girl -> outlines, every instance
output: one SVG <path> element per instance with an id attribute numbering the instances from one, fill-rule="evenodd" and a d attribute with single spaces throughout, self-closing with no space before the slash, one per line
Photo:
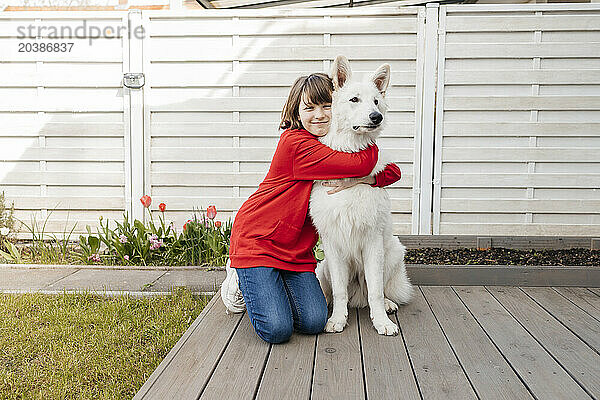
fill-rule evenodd
<path id="1" fill-rule="evenodd" d="M 281 136 L 267 175 L 254 194 L 242 205 L 235 218 L 230 239 L 230 264 L 236 270 L 249 318 L 258 336 L 271 344 L 288 341 L 294 329 L 302 333 L 317 334 L 323 330 L 327 320 L 327 303 L 315 274 L 316 262 L 312 251 L 319 237 L 307 212 L 313 181 L 340 178 L 357 178 L 347 182 L 336 181 L 325 185 L 335 188 L 327 192 L 331 194 L 358 184 L 368 184 L 379 187 L 386 186 L 400 179 L 400 172 L 396 164 L 390 164 L 375 177 L 366 176 L 373 170 L 378 158 L 378 148 L 374 144 L 359 153 L 347 153 L 335 151 L 320 142 L 317 137 L 327 134 L 331 117 L 331 97 L 333 86 L 331 79 L 321 72 L 298 78 L 293 85 L 283 110 L 280 128 L 285 130 Z"/>

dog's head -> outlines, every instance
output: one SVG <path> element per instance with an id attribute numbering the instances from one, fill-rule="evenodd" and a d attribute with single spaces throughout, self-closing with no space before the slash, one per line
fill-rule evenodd
<path id="1" fill-rule="evenodd" d="M 351 69 L 348 60 L 343 56 L 337 56 L 333 63 L 330 75 L 333 81 L 334 89 L 332 97 L 332 115 L 341 131 L 353 133 L 359 135 L 366 135 L 374 139 L 378 137 L 385 124 L 385 114 L 388 108 L 385 99 L 385 93 L 388 87 L 390 79 L 390 64 L 382 64 L 373 74 L 365 76 L 362 80 L 353 78 Z"/>

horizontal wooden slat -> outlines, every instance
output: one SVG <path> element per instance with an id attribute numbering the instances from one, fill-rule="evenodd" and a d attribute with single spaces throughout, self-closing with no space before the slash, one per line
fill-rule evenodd
<path id="1" fill-rule="evenodd" d="M 568 11 L 574 13 L 583 11 L 587 12 L 600 10 L 600 6 L 596 4 L 582 3 L 576 3 L 564 4 L 560 3 L 556 4 L 549 4 L 545 3 L 541 4 L 503 4 L 470 4 L 450 5 L 446 6 L 447 12 L 449 15 L 456 12 L 461 14 L 470 13 L 475 13 L 479 14 L 483 12 L 528 12 L 532 11 L 551 12 L 555 11 L 562 12 Z"/>
<path id="2" fill-rule="evenodd" d="M 182 75 L 176 75 L 158 74 L 152 77 L 149 83 L 152 87 L 164 87 L 179 86 L 188 87 L 197 86 L 220 87 L 238 86 L 253 87 L 289 87 L 294 80 L 303 74 L 309 74 L 315 71 L 296 71 L 292 72 L 279 71 L 275 72 L 221 72 L 216 75 L 204 74 Z M 391 86 L 414 86 L 416 82 L 416 75 L 414 71 L 393 71 L 390 83 Z"/>
<path id="3" fill-rule="evenodd" d="M 15 152 L 14 149 L 6 148 L 0 148 L 0 158 L 5 161 L 38 161 L 42 160 L 51 161 L 124 161 L 124 148 L 46 148 L 33 147 L 24 149 L 22 152 Z"/>
<path id="4" fill-rule="evenodd" d="M 372 18 L 340 18 L 288 19 L 282 18 L 286 22 L 281 25 L 281 19 L 238 19 L 204 20 L 200 28 L 194 19 L 174 20 L 152 20 L 149 29 L 151 37 L 159 36 L 163 37 L 178 36 L 213 36 L 216 29 L 222 35 L 250 35 L 254 36 L 273 35 L 318 34 L 367 34 L 390 33 L 416 33 L 416 18 L 409 16 L 405 18 L 389 18 L 376 16 Z"/>
<path id="5" fill-rule="evenodd" d="M 487 32 L 494 31 L 509 32 L 532 31 L 597 31 L 600 24 L 600 15 L 567 15 L 563 16 L 549 15 L 538 16 L 534 15 L 527 16 L 513 15 L 495 16 L 491 15 L 487 16 L 461 16 L 449 15 L 446 19 L 446 32 Z"/>
<path id="6" fill-rule="evenodd" d="M 58 74 L 46 72 L 26 72 L 12 73 L 9 75 L 0 75 L 0 87 L 4 86 L 19 87 L 82 87 L 105 88 L 115 88 L 122 87 L 122 75 L 108 75 L 100 74 L 94 75 L 94 80 L 90 79 L 89 73 L 83 72 L 75 73 L 71 72 L 67 74 Z M 120 65 L 120 63 L 115 63 L 115 65 Z"/>
<path id="7" fill-rule="evenodd" d="M 266 161 L 270 162 L 276 148 L 248 147 L 243 148 L 237 147 L 219 147 L 193 148 L 181 147 L 159 148 L 154 147 L 151 151 L 152 162 L 163 161 Z M 412 149 L 398 149 L 386 148 L 386 154 L 393 154 L 397 160 L 412 160 Z"/>
<path id="8" fill-rule="evenodd" d="M 184 173 L 178 172 L 157 172 L 151 174 L 151 179 L 153 187 L 160 186 L 226 186 L 224 187 L 232 186 L 253 187 L 258 185 L 264 178 L 266 174 L 256 173 L 196 173 L 188 172 Z M 412 187 L 413 176 L 408 174 L 403 174 L 401 180 L 394 184 L 397 187 Z"/>
<path id="9" fill-rule="evenodd" d="M 175 41 L 169 43 L 155 44 L 149 50 L 149 59 L 154 62 L 159 61 L 256 61 L 281 60 L 282 54 L 286 55 L 286 60 L 320 60 L 333 59 L 340 54 L 346 54 L 350 59 L 359 60 L 381 60 L 383 53 L 389 60 L 414 60 L 416 56 L 416 45 L 383 45 L 361 46 L 297 46 L 293 47 L 285 46 L 276 46 L 261 48 L 245 47 L 223 48 L 206 48 L 201 51 L 190 51 L 189 45 Z"/>
<path id="10" fill-rule="evenodd" d="M 600 200 L 570 200 L 554 199 L 550 200 L 530 199 L 442 199 L 440 207 L 441 212 L 464 213 L 481 213 L 485 212 L 496 213 L 523 213 L 527 212 L 540 213 L 550 213 L 554 214 L 561 213 L 571 214 L 576 213 L 596 213 L 600 214 Z"/>
<path id="11" fill-rule="evenodd" d="M 600 148 L 543 148 L 539 147 L 523 148 L 507 148 L 487 147 L 485 148 L 470 147 L 466 148 L 444 148 L 442 152 L 443 161 L 448 162 L 487 162 L 491 161 L 498 162 L 559 162 L 563 161 L 568 162 L 598 162 L 600 152 Z"/>
<path id="12" fill-rule="evenodd" d="M 119 97 L 115 97 L 111 102 L 106 97 L 96 98 L 91 95 L 84 98 L 69 98 L 61 97 L 60 99 L 44 98 L 33 98 L 23 97 L 14 99 L 13 102 L 8 101 L 0 102 L 0 112 L 67 112 L 76 113 L 99 112 L 123 112 L 123 99 Z"/>
<path id="13" fill-rule="evenodd" d="M 537 57 L 546 58 L 583 58 L 588 57 L 593 54 L 600 54 L 600 43 L 504 43 L 500 44 L 492 43 L 479 44 L 447 43 L 446 48 L 445 55 L 447 59 L 460 58 L 468 59 L 483 58 L 533 58 Z"/>
<path id="14" fill-rule="evenodd" d="M 218 122 L 196 123 L 191 122 L 187 123 L 160 123 L 154 122 L 151 126 L 151 133 L 152 137 L 186 137 L 190 136 L 223 137 L 280 137 L 282 131 L 278 130 L 276 122 L 270 123 L 260 123 L 246 122 L 240 123 Z M 383 137 L 391 137 L 398 138 L 414 136 L 414 123 L 410 122 L 389 122 L 382 134 Z"/>
<path id="15" fill-rule="evenodd" d="M 249 18 L 262 19 L 269 17 L 276 18 L 297 17 L 321 17 L 326 16 L 339 17 L 346 16 L 350 17 L 363 16 L 382 16 L 415 15 L 419 12 L 419 7 L 407 7 L 399 8 L 395 7 L 381 8 L 374 9 L 367 9 L 361 8 L 353 9 L 349 8 L 337 9 L 285 9 L 281 10 L 264 8 L 258 9 L 226 9 L 178 10 L 170 10 L 167 16 L 164 11 L 158 10 L 144 10 L 144 14 L 148 16 L 151 22 L 160 20 L 178 18 L 196 18 L 200 20 L 211 19 L 218 19 L 236 17 L 243 19 Z"/>
<path id="16" fill-rule="evenodd" d="M 466 234 L 489 235 L 513 235 L 517 232 L 523 234 L 545 236 L 564 235 L 567 231 L 569 235 L 587 236 L 599 234 L 597 225 L 582 225 L 569 223 L 561 224 L 537 224 L 524 222 L 519 224 L 509 223 L 504 224 L 494 223 L 480 223 L 476 224 L 471 222 L 461 223 L 445 223 L 441 222 L 439 234 L 446 234 L 461 235 Z"/>
<path id="17" fill-rule="evenodd" d="M 26 196 L 15 199 L 15 209 L 33 209 L 33 210 L 45 208 L 50 209 L 71 209 L 94 210 L 124 210 L 124 199 L 120 197 L 98 197 L 94 196 L 84 197 L 72 197 L 60 196 L 61 197 L 46 196 L 32 197 Z"/>
<path id="18" fill-rule="evenodd" d="M 80 185 L 88 186 L 92 185 L 97 186 L 124 186 L 124 174 L 120 172 L 100 172 L 96 173 L 90 172 L 75 172 L 41 171 L 35 172 L 21 171 L 7 172 L 2 180 L 2 185 L 36 185 L 40 184 L 65 186 Z"/>
<path id="19" fill-rule="evenodd" d="M 583 123 L 537 122 L 474 122 L 444 122 L 443 131 L 443 136 L 509 136 L 537 136 L 541 137 L 546 136 L 597 136 L 600 129 L 600 123 L 582 122 Z"/>
<path id="20" fill-rule="evenodd" d="M 162 111 L 216 111 L 220 112 L 239 111 L 254 111 L 252 112 L 264 111 L 281 112 L 286 99 L 281 97 L 216 97 L 210 98 L 196 98 L 187 100 L 180 103 L 172 103 L 160 104 L 160 99 L 156 98 L 150 103 L 149 108 L 151 112 Z M 410 111 L 414 110 L 415 99 L 411 97 L 391 97 L 386 99 L 391 111 Z"/>
<path id="21" fill-rule="evenodd" d="M 55 137 L 72 136 L 77 136 L 81 137 L 90 136 L 123 137 L 125 130 L 124 123 L 113 123 L 91 122 L 82 123 L 74 122 L 65 123 L 53 122 L 39 122 L 31 120 L 31 122 L 9 123 L 5 123 L 0 131 L 0 137 L 7 136 L 16 136 L 20 137 L 33 136 L 51 136 Z"/>
<path id="22" fill-rule="evenodd" d="M 468 70 L 463 71 L 451 70 L 445 70 L 444 75 L 446 85 L 458 84 L 471 85 L 480 84 L 484 85 L 499 84 L 600 84 L 600 70 L 596 69 L 575 69 L 553 70 L 539 70 Z"/>
<path id="23" fill-rule="evenodd" d="M 574 174 L 564 173 L 556 174 L 534 173 L 529 174 L 507 173 L 490 174 L 488 173 L 458 173 L 454 174 L 442 173 L 442 188 L 459 187 L 491 187 L 498 188 L 502 187 L 519 188 L 523 187 L 542 188 L 596 188 L 600 187 L 600 171 L 596 174 Z"/>
<path id="24" fill-rule="evenodd" d="M 444 103 L 444 109 L 448 111 L 455 110 L 600 110 L 600 95 L 596 96 L 570 96 L 565 95 L 561 96 L 474 96 L 462 97 L 446 96 Z"/>
<path id="25" fill-rule="evenodd" d="M 237 211 L 248 198 L 242 197 L 189 197 L 183 198 L 179 196 L 161 196 L 161 201 L 168 205 L 168 209 L 171 211 L 180 211 L 191 210 L 198 207 L 206 207 L 209 205 L 215 205 L 217 209 L 224 212 Z M 411 210 L 411 199 L 391 199 L 392 210 Z"/>

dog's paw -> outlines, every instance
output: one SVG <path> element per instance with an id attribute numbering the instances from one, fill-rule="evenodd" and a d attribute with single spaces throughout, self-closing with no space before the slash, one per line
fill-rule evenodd
<path id="1" fill-rule="evenodd" d="M 399 330 L 397 325 L 388 318 L 386 317 L 385 319 L 377 320 L 373 320 L 373 325 L 379 334 L 382 335 L 394 336 L 398 335 Z"/>
<path id="2" fill-rule="evenodd" d="M 389 313 L 393 313 L 397 311 L 398 309 L 398 305 L 394 302 L 393 301 L 386 298 L 384 298 L 385 308 L 386 312 Z"/>
<path id="3" fill-rule="evenodd" d="M 332 316 L 333 317 L 329 318 L 324 329 L 325 332 L 342 332 L 344 328 L 347 324 L 347 318 L 335 318 Z"/>

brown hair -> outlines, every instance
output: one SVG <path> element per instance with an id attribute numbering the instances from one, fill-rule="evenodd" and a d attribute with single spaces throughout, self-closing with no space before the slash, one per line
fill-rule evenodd
<path id="1" fill-rule="evenodd" d="M 299 107 L 303 97 L 311 104 L 316 104 L 331 103 L 332 99 L 333 85 L 331 78 L 327 75 L 323 73 L 314 73 L 307 76 L 300 76 L 293 84 L 281 114 L 280 129 L 296 129 L 303 128 L 299 114 Z"/>

